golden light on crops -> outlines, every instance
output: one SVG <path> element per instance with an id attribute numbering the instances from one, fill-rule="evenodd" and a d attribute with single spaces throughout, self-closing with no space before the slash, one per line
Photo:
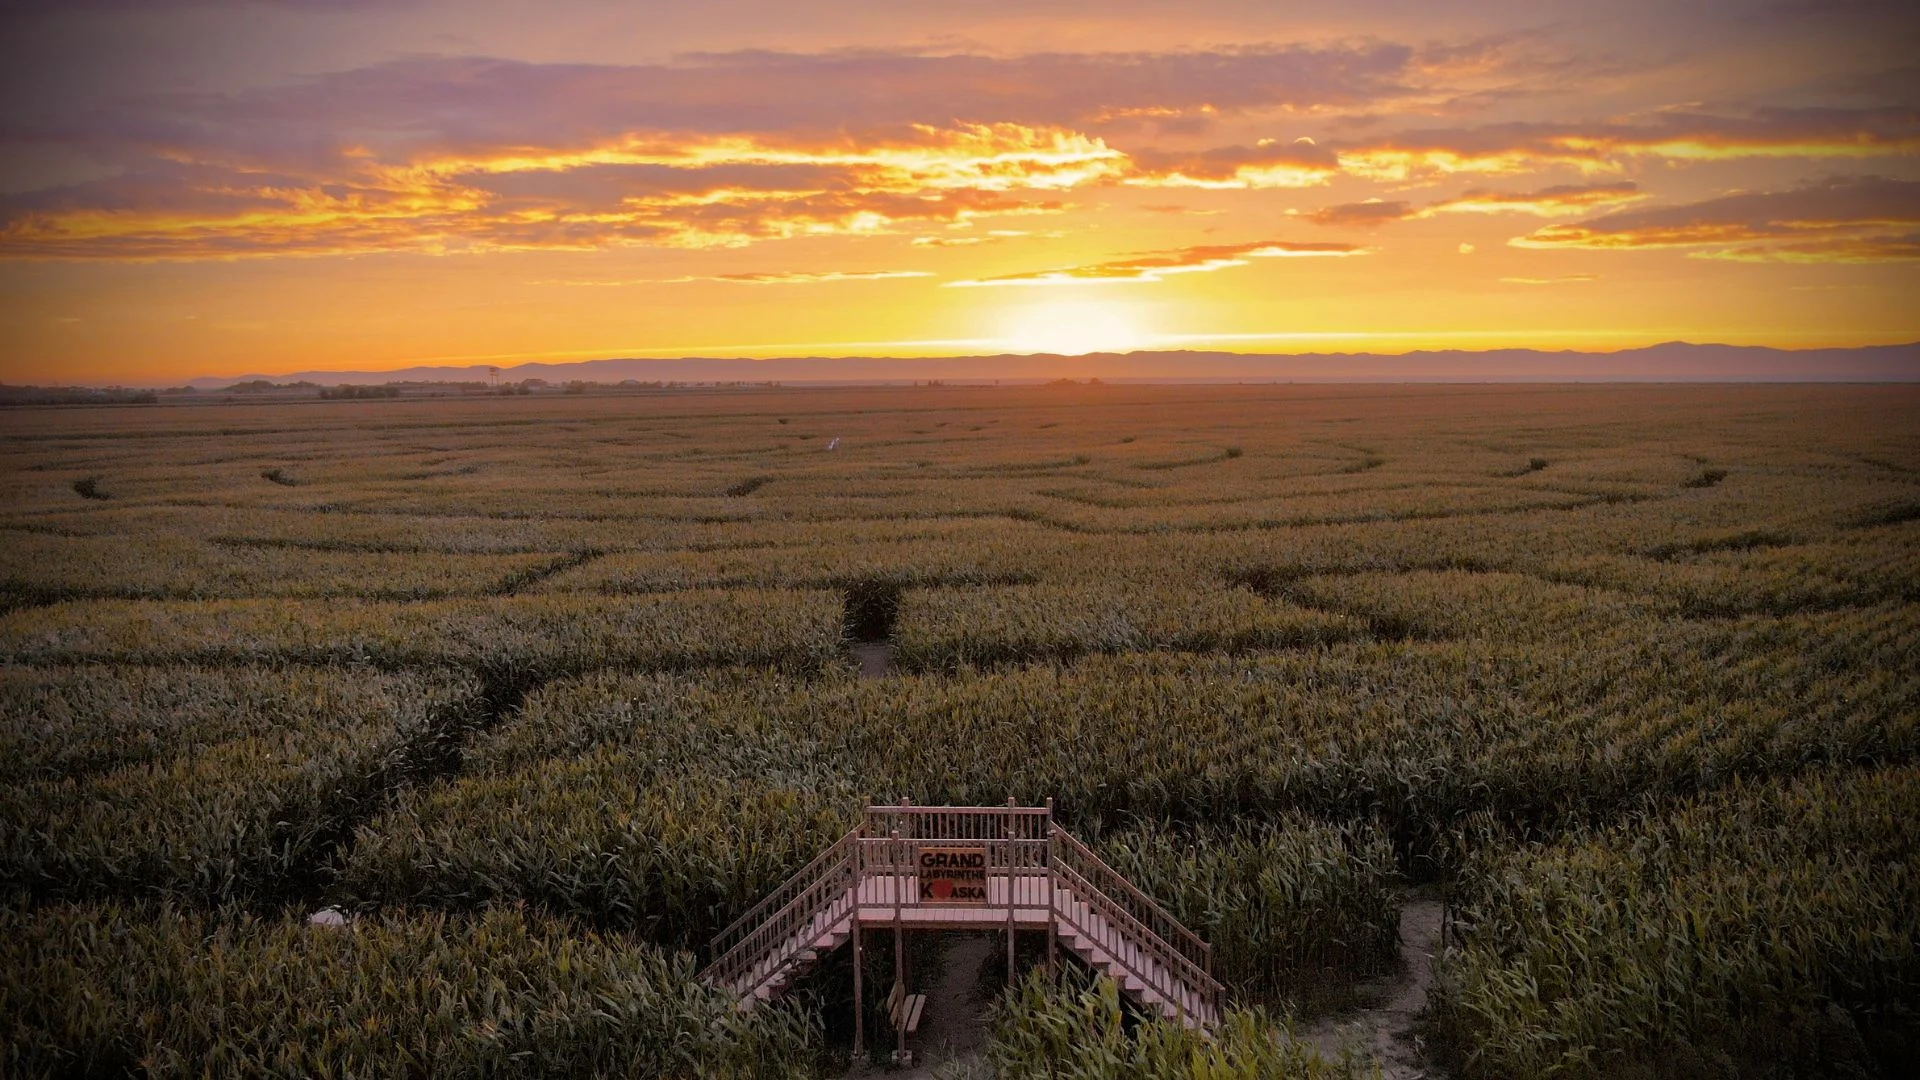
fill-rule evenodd
<path id="1" fill-rule="evenodd" d="M 1289 1064 L 1312 1047 L 1275 1038 L 1274 1007 L 1314 988 L 1402 978 L 1402 927 L 1427 927 L 1439 976 L 1424 990 L 1436 1030 L 1485 1062 L 1448 1075 L 1609 1080 L 1618 1070 L 1562 1068 L 1567 1044 L 1635 1063 L 1690 1039 L 1752 1060 L 1799 1014 L 1856 1016 L 1860 1041 L 1891 1038 L 1878 1003 L 1909 999 L 1920 931 L 1911 807 L 1920 802 L 1920 726 L 1903 657 L 1920 637 L 1911 386 L 980 386 L 922 376 L 937 387 L 467 387 L 372 400 L 195 392 L 141 406 L 8 408 L 0 588 L 0 975 L 10 1075 L 63 1075 L 88 1053 L 235 1065 L 220 1075 L 267 1074 L 294 1053 L 311 1074 L 416 1052 L 464 1077 L 523 1069 L 587 1077 L 613 1059 L 664 1076 L 689 1056 L 741 1080 L 819 1080 L 846 1008 L 804 992 L 752 1007 L 697 976 L 716 936 L 845 836 L 864 799 L 966 806 L 1045 796 L 1106 863 L 1211 946 L 1228 1013 L 1212 1040 L 1123 1014 L 1123 991 L 1034 979 L 1004 995 L 981 1043 L 1016 1065 L 1123 1045 L 1130 1077 L 1191 1077 L 1197 1054 L 1232 1052 L 1250 1075 L 1361 1080 L 1371 1063 Z M 953 330 L 1072 350 L 1173 336 L 1180 310 L 1153 291 L 1301 266 L 1248 241 L 1169 251 L 1120 242 L 1110 251 L 947 297 L 980 307 Z M 859 280 L 781 281 L 714 282 L 741 295 L 864 287 Z M 1446 884 L 1448 905 L 1404 893 L 1411 867 Z M 888 987 L 892 959 L 876 948 L 865 976 Z M 856 668 L 855 645 L 879 645 L 885 669 Z M 1309 264 L 1370 270 L 1372 255 Z M 309 923 L 331 907 L 352 929 Z"/>

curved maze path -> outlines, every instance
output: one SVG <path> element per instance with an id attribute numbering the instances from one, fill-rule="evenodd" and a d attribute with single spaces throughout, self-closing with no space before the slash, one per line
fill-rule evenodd
<path id="1" fill-rule="evenodd" d="M 1362 987 L 1385 1000 L 1380 1006 L 1327 1018 L 1301 1031 L 1301 1038 L 1332 1058 L 1347 1048 L 1378 1063 L 1384 1080 L 1428 1080 L 1439 1075 L 1428 1062 L 1423 1042 L 1414 1030 L 1416 1019 L 1426 1006 L 1426 996 L 1433 977 L 1434 960 L 1442 948 L 1443 905 L 1434 899 L 1410 899 L 1403 908 L 1399 927 L 1400 951 L 1404 964 L 1402 973 Z"/>

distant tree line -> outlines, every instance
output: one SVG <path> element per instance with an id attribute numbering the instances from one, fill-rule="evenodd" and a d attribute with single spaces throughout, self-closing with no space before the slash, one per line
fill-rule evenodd
<path id="1" fill-rule="evenodd" d="M 470 395 L 526 396 L 557 391 L 571 395 L 705 388 L 780 387 L 777 381 L 720 380 L 712 381 L 644 381 L 630 378 L 615 382 L 577 380 L 555 383 L 536 377 L 495 386 L 480 381 L 398 381 L 377 385 L 345 384 L 330 387 L 306 380 L 277 382 L 267 379 L 251 379 L 223 387 L 201 388 L 185 384 L 152 391 L 117 387 L 51 387 L 0 384 L 0 406 L 156 404 L 163 399 L 189 399 L 209 403 L 231 400 L 236 397 L 317 397 L 322 400 L 366 400 L 421 396 Z"/>
<path id="2" fill-rule="evenodd" d="M 0 406 L 89 405 L 122 404 L 156 404 L 159 396 L 152 391 L 111 388 L 15 386 L 0 384 Z"/>
<path id="3" fill-rule="evenodd" d="M 319 388 L 319 397 L 324 400 L 349 400 L 399 398 L 401 391 L 400 387 L 393 384 L 374 386 L 366 386 L 350 384 L 343 384 L 338 386 Z"/>
<path id="4" fill-rule="evenodd" d="M 257 379 L 237 383 L 225 388 L 225 392 L 247 394 L 300 392 L 308 392 L 321 389 L 319 384 L 305 380 L 286 383 L 277 383 L 263 379 Z"/>

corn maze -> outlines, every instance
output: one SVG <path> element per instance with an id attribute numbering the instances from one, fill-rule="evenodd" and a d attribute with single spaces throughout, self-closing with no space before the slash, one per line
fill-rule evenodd
<path id="1" fill-rule="evenodd" d="M 1041 804 L 1212 945 L 1231 1009 L 1212 1038 L 1131 1016 L 1110 982 L 1036 969 L 998 996 L 987 1062 L 1002 1076 L 1372 1076 L 1365 1056 L 1323 1054 L 1295 1035 L 1355 987 L 1397 971 L 1400 906 L 1412 890 L 1444 900 L 1449 921 L 1421 1031 L 1435 1074 L 1456 1077 L 1898 1077 L 1920 1057 L 1920 401 L 1912 389 L 1879 387 L 1075 387 L 680 390 L 620 396 L 12 410 L 0 422 L 0 1075 L 828 1077 L 848 1069 L 851 999 L 844 960 L 777 1005 L 745 1013 L 694 977 L 709 939 L 845 832 L 867 802 Z M 863 678 L 854 646 L 885 648 L 892 670 Z"/>

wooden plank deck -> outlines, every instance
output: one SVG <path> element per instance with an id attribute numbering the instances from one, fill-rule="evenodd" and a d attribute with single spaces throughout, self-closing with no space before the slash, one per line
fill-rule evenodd
<path id="1" fill-rule="evenodd" d="M 859 949 L 860 929 L 1037 930 L 1115 980 L 1141 1003 L 1183 1024 L 1205 1026 L 1217 1022 L 1220 986 L 1207 972 L 1207 946 L 1089 850 L 1052 823 L 1051 807 L 901 807 L 869 806 L 869 822 L 853 831 L 715 939 L 719 983 L 741 996 L 741 1009 L 776 996 L 850 938 Z M 978 901 L 938 900 L 939 896 L 977 891 Z"/>
<path id="2" fill-rule="evenodd" d="M 920 900 L 917 877 L 884 875 L 865 876 L 859 884 L 857 908 L 860 923 L 865 927 L 895 926 L 897 912 L 899 924 L 904 928 L 1004 928 L 1008 922 L 1008 878 L 1004 875 L 989 875 L 986 880 L 986 899 L 984 903 L 942 903 Z M 1020 929 L 1045 929 L 1051 921 L 1047 874 L 1022 875 L 1014 879 L 1012 921 Z M 1066 889 L 1056 889 L 1055 903 L 1069 898 Z M 896 890 L 899 894 L 899 907 L 894 906 Z"/>

